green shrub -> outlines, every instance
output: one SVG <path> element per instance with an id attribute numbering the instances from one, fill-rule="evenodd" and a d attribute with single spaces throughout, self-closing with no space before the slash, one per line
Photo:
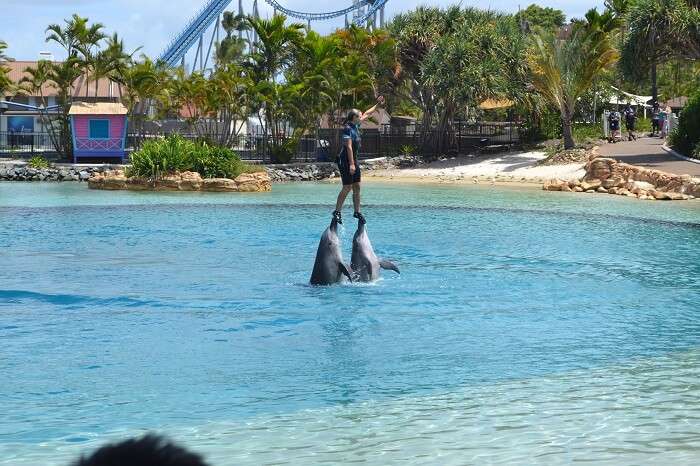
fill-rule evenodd
<path id="1" fill-rule="evenodd" d="M 36 169 L 44 169 L 49 168 L 50 165 L 47 159 L 42 156 L 33 156 L 28 162 L 29 167 Z"/>
<path id="2" fill-rule="evenodd" d="M 205 144 L 198 144 L 190 154 L 189 166 L 191 171 L 199 172 L 203 178 L 235 178 L 242 173 L 246 172 L 247 166 L 231 149 L 216 146 L 212 146 Z"/>
<path id="3" fill-rule="evenodd" d="M 210 145 L 206 143 L 189 141 L 178 135 L 174 135 L 161 139 L 146 142 L 141 149 L 131 155 L 131 166 L 127 172 L 127 176 L 136 176 L 154 180 L 175 172 L 196 171 L 204 178 L 235 178 L 242 173 L 248 173 L 260 170 L 243 163 L 238 156 L 230 149 Z"/>
<path id="4" fill-rule="evenodd" d="M 700 158 L 697 149 L 700 142 L 700 92 L 697 92 L 688 102 L 681 112 L 677 128 L 672 133 L 670 137 L 670 143 L 675 150 L 688 156 Z"/>
<path id="5" fill-rule="evenodd" d="M 599 123 L 574 123 L 573 127 L 573 131 L 574 139 L 576 143 L 583 143 L 591 141 L 595 141 L 604 137 L 603 130 L 603 125 L 600 121 Z"/>
<path id="6" fill-rule="evenodd" d="M 270 149 L 271 158 L 273 163 L 280 164 L 284 164 L 289 163 L 292 159 L 296 150 L 298 144 L 298 140 L 292 138 L 284 141 L 277 145 L 272 146 Z"/>
<path id="7" fill-rule="evenodd" d="M 412 145 L 404 145 L 400 148 L 400 152 L 399 150 L 401 156 L 410 156 L 414 155 L 417 151 L 416 147 Z"/>

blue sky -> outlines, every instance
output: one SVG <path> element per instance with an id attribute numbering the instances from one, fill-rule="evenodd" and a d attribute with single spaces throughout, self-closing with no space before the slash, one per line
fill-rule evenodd
<path id="1" fill-rule="evenodd" d="M 46 26 L 51 23 L 61 23 L 63 19 L 77 13 L 104 24 L 108 32 L 117 31 L 123 37 L 130 51 L 142 45 L 142 51 L 151 56 L 158 56 L 166 44 L 204 4 L 206 0 L 3 0 L 3 25 L 0 29 L 0 38 L 9 44 L 8 55 L 19 60 L 35 60 L 41 50 L 52 51 L 57 59 L 62 58 L 61 51 L 54 46 L 44 42 Z M 303 11 L 337 10 L 351 4 L 351 0 L 343 0 L 331 2 L 320 2 L 316 0 L 278 0 L 288 8 Z M 570 17 L 581 17 L 589 8 L 602 5 L 602 0 L 547 0 L 546 5 L 561 9 Z M 421 4 L 447 6 L 458 2 L 451 0 L 388 0 L 387 13 L 389 18 L 395 13 L 412 9 Z M 530 2 L 514 0 L 464 0 L 460 4 L 505 11 L 517 11 L 519 3 L 524 9 Z M 342 25 L 343 19 L 335 22 L 314 23 L 313 28 L 321 32 L 326 32 Z M 263 0 L 259 0 L 260 15 L 270 15 L 273 11 Z M 244 0 L 244 9 L 252 7 L 252 0 Z M 233 0 L 230 8 L 237 6 L 238 2 Z M 333 5 L 325 9 L 320 5 Z"/>

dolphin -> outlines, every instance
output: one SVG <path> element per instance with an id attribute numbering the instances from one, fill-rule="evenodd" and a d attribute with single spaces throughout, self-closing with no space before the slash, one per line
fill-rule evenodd
<path id="1" fill-rule="evenodd" d="M 351 267 L 356 275 L 356 279 L 365 282 L 377 280 L 380 274 L 380 268 L 394 271 L 400 273 L 398 267 L 393 263 L 389 261 L 381 260 L 376 256 L 366 231 L 365 225 L 361 222 L 358 222 L 358 226 L 353 238 L 353 242 L 351 260 Z"/>
<path id="2" fill-rule="evenodd" d="M 337 283 L 341 281 L 344 274 L 352 282 L 351 271 L 343 261 L 340 243 L 337 233 L 337 220 L 334 218 L 331 222 L 330 226 L 325 230 L 321 237 L 317 252 L 314 266 L 310 281 L 311 285 L 329 285 Z"/>

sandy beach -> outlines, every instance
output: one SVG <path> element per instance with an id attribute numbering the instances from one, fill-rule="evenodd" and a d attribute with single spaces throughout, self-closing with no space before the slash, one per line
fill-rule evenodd
<path id="1" fill-rule="evenodd" d="M 386 180 L 397 180 L 409 182 L 444 183 L 517 183 L 540 184 L 549 179 L 556 178 L 564 180 L 580 179 L 584 174 L 583 163 L 578 163 L 559 165 L 536 165 L 546 157 L 546 153 L 539 151 L 531 152 L 513 152 L 490 155 L 468 156 L 445 159 L 428 164 L 413 168 L 396 168 L 365 170 L 362 175 L 367 179 Z"/>

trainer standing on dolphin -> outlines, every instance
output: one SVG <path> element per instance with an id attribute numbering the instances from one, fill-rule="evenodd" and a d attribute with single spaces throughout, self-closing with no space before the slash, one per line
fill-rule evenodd
<path id="1" fill-rule="evenodd" d="M 366 223 L 365 219 L 360 210 L 360 190 L 361 176 L 358 158 L 358 153 L 360 149 L 361 136 L 360 135 L 360 123 L 370 117 L 384 101 L 383 97 L 379 96 L 375 105 L 363 113 L 356 109 L 350 111 L 345 120 L 343 130 L 343 145 L 337 160 L 342 180 L 342 189 L 337 198 L 336 209 L 333 213 L 333 217 L 337 222 L 342 224 L 342 216 L 341 211 L 346 198 L 350 191 L 353 190 L 353 195 L 354 217 L 358 219 L 361 224 Z"/>

